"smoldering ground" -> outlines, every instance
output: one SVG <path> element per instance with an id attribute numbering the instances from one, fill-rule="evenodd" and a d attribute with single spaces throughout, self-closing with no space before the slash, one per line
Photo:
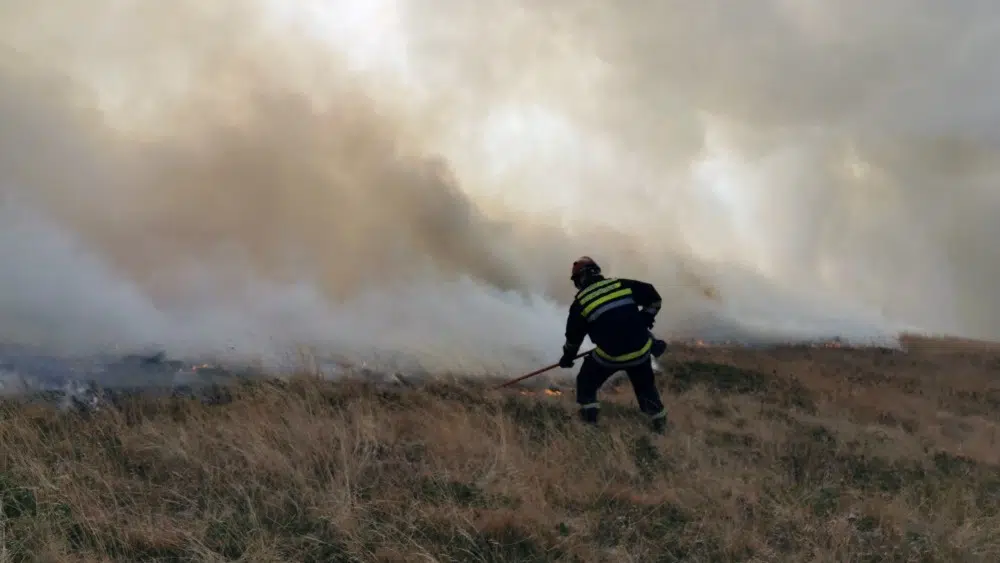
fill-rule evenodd
<path id="1" fill-rule="evenodd" d="M 672 2 L 650 6 L 547 2 L 524 4 L 419 0 L 398 3 L 394 28 L 406 69 L 352 68 L 349 34 L 325 39 L 291 8 L 260 2 L 154 3 L 110 0 L 69 7 L 53 2 L 0 2 L 0 27 L 5 45 L 0 78 L 0 180 L 4 197 L 0 326 L 3 338 L 72 353 L 163 348 L 174 354 L 276 359 L 302 345 L 355 362 L 416 362 L 426 369 L 513 371 L 552 360 L 562 342 L 568 263 L 579 254 L 592 254 L 616 274 L 649 277 L 665 295 L 661 335 L 777 339 L 886 336 L 899 323 L 974 336 L 997 336 L 992 239 L 994 155 L 990 80 L 993 8 L 962 1 L 920 12 L 909 4 Z M 538 141 L 537 132 L 497 134 L 496 115 L 526 107 L 568 132 Z M 309 4 L 334 21 L 352 2 Z"/>

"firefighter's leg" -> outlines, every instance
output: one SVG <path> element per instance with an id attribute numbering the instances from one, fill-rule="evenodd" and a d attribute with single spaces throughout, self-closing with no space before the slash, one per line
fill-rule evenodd
<path id="1" fill-rule="evenodd" d="M 650 357 L 644 361 L 626 370 L 634 391 L 640 410 L 649 417 L 653 429 L 658 432 L 662 432 L 666 429 L 667 415 L 658 390 L 655 384 L 655 380 Z"/>
<path id="2" fill-rule="evenodd" d="M 577 377 L 576 399 L 579 406 L 581 419 L 585 422 L 592 424 L 597 424 L 600 405 L 597 397 L 598 389 L 616 372 L 597 363 L 591 355 L 587 355 L 584 359 Z"/>

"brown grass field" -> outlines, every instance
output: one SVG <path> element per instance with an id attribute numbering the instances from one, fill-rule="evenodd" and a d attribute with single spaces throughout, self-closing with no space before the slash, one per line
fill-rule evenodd
<path id="1" fill-rule="evenodd" d="M 0 424 L 0 561 L 250 561 L 254 562 L 441 561 L 483 562 L 854 561 L 1000 561 L 1000 348 L 981 343 L 909 338 L 904 351 L 790 347 L 771 350 L 674 346 L 663 358 L 665 373 L 659 376 L 673 429 L 664 437 L 648 433 L 627 383 L 605 387 L 602 427 L 587 430 L 576 421 L 571 387 L 559 393 L 490 390 L 484 383 L 440 382 L 411 387 L 327 382 L 308 376 L 280 383 L 245 383 L 227 390 L 222 405 L 175 397 L 138 399 L 91 415 L 58 412 L 50 407 L 5 403 Z"/>

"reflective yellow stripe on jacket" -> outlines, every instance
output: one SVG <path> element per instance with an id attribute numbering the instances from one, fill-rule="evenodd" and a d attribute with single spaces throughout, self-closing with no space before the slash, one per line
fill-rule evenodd
<path id="1" fill-rule="evenodd" d="M 595 353 L 608 362 L 615 363 L 624 363 L 638 359 L 650 351 L 653 341 L 651 337 L 642 348 L 633 352 L 616 356 L 612 356 L 599 348 L 600 347 L 595 348 Z"/>
<path id="2" fill-rule="evenodd" d="M 619 284 L 616 286 L 620 287 L 620 282 L 612 277 L 595 283 L 583 289 L 577 296 L 577 300 L 583 305 L 589 300 L 593 298 L 593 293 L 597 290 L 604 288 L 612 284 Z"/>
<path id="3" fill-rule="evenodd" d="M 576 297 L 582 308 L 581 315 L 591 322 L 608 310 L 622 306 L 633 304 L 632 290 L 628 288 L 622 289 L 621 283 L 615 279 L 606 279 L 589 286 Z"/>

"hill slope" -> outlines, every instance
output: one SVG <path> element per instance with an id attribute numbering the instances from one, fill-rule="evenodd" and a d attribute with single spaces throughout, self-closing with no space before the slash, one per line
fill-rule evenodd
<path id="1" fill-rule="evenodd" d="M 0 542 L 4 561 L 514 561 L 1000 561 L 1000 415 L 1000 349 L 980 343 L 909 338 L 905 352 L 827 348 L 751 349 L 676 347 L 664 358 L 661 384 L 673 429 L 663 438 L 648 433 L 627 384 L 605 388 L 602 429 L 588 432 L 575 421 L 571 387 L 561 392 L 491 391 L 482 383 L 432 383 L 418 389 L 328 382 L 306 377 L 283 383 L 249 383 L 226 390 L 212 406 L 185 397 L 134 399 L 118 408 L 85 415 L 7 402 L 0 425 Z"/>

